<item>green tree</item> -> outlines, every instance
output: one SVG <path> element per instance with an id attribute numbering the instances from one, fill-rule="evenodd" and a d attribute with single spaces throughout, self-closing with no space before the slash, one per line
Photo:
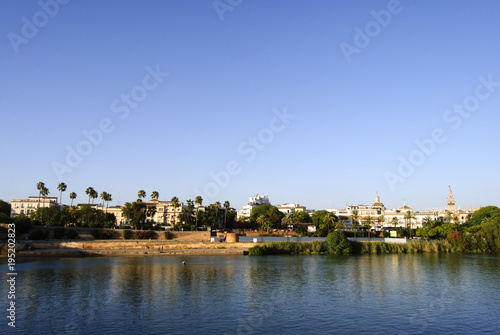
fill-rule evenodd
<path id="1" fill-rule="evenodd" d="M 399 221 L 400 220 L 396 217 L 393 217 L 391 220 L 391 222 L 394 226 L 395 227 L 398 225 Z"/>
<path id="2" fill-rule="evenodd" d="M 11 213 L 11 205 L 8 203 L 2 200 L 0 200 L 0 213 L 4 214 L 5 216 L 10 217 Z"/>
<path id="3" fill-rule="evenodd" d="M 62 207 L 62 192 L 66 191 L 67 187 L 68 186 L 64 183 L 62 182 L 60 183 L 59 183 L 57 188 L 60 192 L 60 200 L 59 202 Z"/>
<path id="4" fill-rule="evenodd" d="M 493 218 L 500 217 L 500 208 L 499 208 L 495 206 L 485 206 L 487 207 L 483 207 L 478 210 L 473 214 L 469 224 L 472 226 L 477 225 L 481 225 L 484 219 L 487 218 Z"/>
<path id="5" fill-rule="evenodd" d="M 129 202 L 125 203 L 121 210 L 123 214 L 135 228 L 137 230 L 139 226 L 143 229 L 146 217 L 146 204 L 141 201 L 136 201 L 132 203 Z"/>
<path id="6" fill-rule="evenodd" d="M 281 221 L 284 214 L 278 210 L 278 208 L 269 204 L 263 204 L 265 205 L 260 205 L 252 209 L 250 217 L 250 223 L 252 227 L 257 227 L 259 226 L 256 220 L 257 217 L 262 214 L 266 216 L 269 222 L 270 228 L 279 228 L 281 225 Z"/>
<path id="7" fill-rule="evenodd" d="M 76 199 L 77 195 L 75 192 L 71 192 L 69 196 L 71 200 L 71 205 L 69 206 L 73 206 L 73 200 Z"/>

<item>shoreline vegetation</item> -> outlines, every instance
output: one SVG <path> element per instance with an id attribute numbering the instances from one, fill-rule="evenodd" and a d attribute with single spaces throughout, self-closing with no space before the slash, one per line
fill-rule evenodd
<path id="1" fill-rule="evenodd" d="M 394 254 L 417 253 L 493 253 L 500 252 L 500 227 L 496 225 L 496 229 L 489 234 L 482 232 L 478 232 L 474 234 L 468 233 L 463 235 L 459 232 L 455 231 L 449 234 L 446 239 L 436 240 L 410 240 L 406 243 L 398 243 L 359 241 L 350 241 L 340 233 L 336 232 L 328 234 L 327 239 L 323 242 L 319 241 L 305 242 L 271 242 L 249 248 L 249 255 L 255 256 L 262 255 L 285 255 L 338 254 Z"/>

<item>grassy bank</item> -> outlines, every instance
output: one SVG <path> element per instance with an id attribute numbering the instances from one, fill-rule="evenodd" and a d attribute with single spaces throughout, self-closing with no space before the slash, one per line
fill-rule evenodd
<path id="1" fill-rule="evenodd" d="M 465 249 L 461 246 L 452 244 L 447 240 L 414 240 L 404 244 L 400 244 L 381 242 L 369 242 L 349 241 L 350 247 L 345 246 L 336 249 L 332 243 L 328 244 L 327 241 L 323 242 L 318 241 L 308 242 L 273 242 L 253 247 L 249 249 L 249 255 L 266 255 L 289 254 L 392 254 L 415 253 L 488 253 L 492 251 L 487 248 L 471 248 Z"/>

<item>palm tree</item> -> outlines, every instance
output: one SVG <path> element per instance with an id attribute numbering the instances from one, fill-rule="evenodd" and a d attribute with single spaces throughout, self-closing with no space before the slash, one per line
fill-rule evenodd
<path id="1" fill-rule="evenodd" d="M 261 242 L 263 242 L 263 230 L 264 226 L 266 223 L 266 218 L 264 214 L 260 214 L 256 219 L 256 221 L 259 225 L 261 229 Z"/>
<path id="2" fill-rule="evenodd" d="M 74 192 L 71 192 L 69 195 L 69 196 L 71 200 L 71 206 L 72 206 L 74 198 L 75 200 L 77 196 L 78 195 Z"/>
<path id="3" fill-rule="evenodd" d="M 40 192 L 40 195 L 45 198 L 50 192 L 49 193 L 49 189 L 44 186 L 43 187 Z M 41 223 L 43 223 L 43 212 L 40 208 L 41 218 Z"/>
<path id="4" fill-rule="evenodd" d="M 225 212 L 224 217 L 224 227 L 226 231 L 227 227 L 226 229 L 227 222 L 227 213 L 230 207 L 230 202 L 226 200 L 224 203 Z"/>
<path id="5" fill-rule="evenodd" d="M 445 218 L 444 216 L 445 221 L 448 221 L 446 222 L 451 223 L 454 217 L 453 212 L 449 211 L 446 211 Z"/>
<path id="6" fill-rule="evenodd" d="M 202 205 L 203 199 L 202 197 L 198 195 L 195 199 L 195 203 L 198 204 L 196 216 L 196 224 L 195 222 L 196 228 L 196 232 L 198 229 L 198 223 L 197 225 L 198 219 L 198 215 L 199 207 Z"/>
<path id="7" fill-rule="evenodd" d="M 42 182 L 38 182 L 36 186 L 36 187 L 39 192 L 38 208 L 40 208 L 40 204 L 41 194 L 42 190 L 45 188 L 45 184 Z"/>
<path id="8" fill-rule="evenodd" d="M 352 212 L 351 218 L 353 222 L 353 227 L 355 225 L 357 226 L 357 222 L 358 222 L 359 218 L 359 213 L 357 209 L 354 209 Z M 354 230 L 354 240 L 356 237 L 356 230 Z M 355 221 L 356 223 L 356 224 L 354 224 Z"/>
<path id="9" fill-rule="evenodd" d="M 430 227 L 432 225 L 432 221 L 433 221 L 431 217 L 430 216 L 426 216 L 423 220 L 422 222 L 424 227 Z"/>
<path id="10" fill-rule="evenodd" d="M 157 201 L 159 197 L 159 193 L 157 191 L 153 191 L 151 194 L 151 199 L 156 199 Z"/>
<path id="11" fill-rule="evenodd" d="M 94 199 L 97 199 L 99 194 L 98 193 L 97 191 L 93 190 L 90 195 L 90 196 L 92 199 L 92 204 L 94 203 Z"/>
<path id="12" fill-rule="evenodd" d="M 62 183 L 59 183 L 57 188 L 60 192 L 60 204 L 62 207 L 62 192 L 66 191 L 67 187 L 67 186 L 64 182 L 60 182 Z"/>
<path id="13" fill-rule="evenodd" d="M 383 224 L 386 220 L 384 215 L 379 215 L 381 216 L 377 217 L 377 222 L 383 226 Z"/>
<path id="14" fill-rule="evenodd" d="M 107 209 L 109 204 L 109 201 L 112 201 L 112 195 L 106 192 L 102 192 L 100 195 L 100 196 L 103 201 L 103 208 L 104 206 L 104 202 L 107 202 L 106 206 L 106 210 L 105 213 L 107 213 Z"/>
<path id="15" fill-rule="evenodd" d="M 399 222 L 399 219 L 397 217 L 393 217 L 391 220 L 391 221 L 394 226 L 395 228 Z"/>
<path id="16" fill-rule="evenodd" d="M 410 239 L 411 237 L 412 222 L 411 220 L 416 218 L 415 214 L 411 211 L 407 211 L 404 216 L 405 220 L 406 220 L 406 224 L 409 229 L 410 235 Z"/>
<path id="17" fill-rule="evenodd" d="M 173 208 L 173 225 L 174 229 L 172 230 L 175 230 L 175 221 L 176 215 L 175 217 L 176 208 L 179 207 L 179 199 L 175 196 L 171 199 L 171 203 Z"/>
<path id="18" fill-rule="evenodd" d="M 142 201 L 143 200 L 141 199 L 146 197 L 146 192 L 144 190 L 140 190 L 138 193 L 138 199 Z"/>
<path id="19" fill-rule="evenodd" d="M 368 216 L 364 218 L 364 221 L 365 225 L 368 225 L 368 241 L 370 241 L 371 225 L 373 224 L 373 220 L 371 216 Z"/>
<path id="20" fill-rule="evenodd" d="M 88 205 L 89 204 L 90 206 L 90 200 L 94 191 L 95 190 L 91 187 L 88 187 L 85 192 L 89 197 Z"/>
<path id="21" fill-rule="evenodd" d="M 282 220 L 282 224 L 285 225 L 286 231 L 286 236 L 288 242 L 288 236 L 289 226 L 292 225 L 293 225 L 293 219 L 292 214 L 289 213 L 285 215 Z"/>
<path id="22" fill-rule="evenodd" d="M 330 229 L 330 224 L 332 224 L 335 220 L 335 215 L 333 213 L 329 212 L 324 216 L 323 221 L 327 226 L 327 234 L 329 233 Z"/>

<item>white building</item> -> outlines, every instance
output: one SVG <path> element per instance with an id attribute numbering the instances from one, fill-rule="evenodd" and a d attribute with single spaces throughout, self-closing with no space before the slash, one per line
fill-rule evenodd
<path id="1" fill-rule="evenodd" d="M 277 207 L 279 211 L 285 214 L 292 214 L 296 212 L 303 212 L 307 211 L 305 207 L 298 204 L 290 204 L 286 203 L 288 204 L 278 205 Z"/>
<path id="2" fill-rule="evenodd" d="M 57 201 L 57 197 L 49 197 L 29 196 L 27 200 L 22 200 L 16 199 L 11 201 L 11 216 L 14 216 L 18 214 L 22 214 L 29 215 L 33 212 L 35 212 L 37 208 L 49 207 L 58 205 Z"/>
<path id="3" fill-rule="evenodd" d="M 255 197 L 250 197 L 248 202 L 247 205 L 243 206 L 243 209 L 237 213 L 237 217 L 238 219 L 243 216 L 247 217 L 251 217 L 250 216 L 252 209 L 256 207 L 261 205 L 270 204 L 270 203 L 269 199 L 267 195 L 261 195 L 260 197 L 258 193 L 256 193 Z"/>

